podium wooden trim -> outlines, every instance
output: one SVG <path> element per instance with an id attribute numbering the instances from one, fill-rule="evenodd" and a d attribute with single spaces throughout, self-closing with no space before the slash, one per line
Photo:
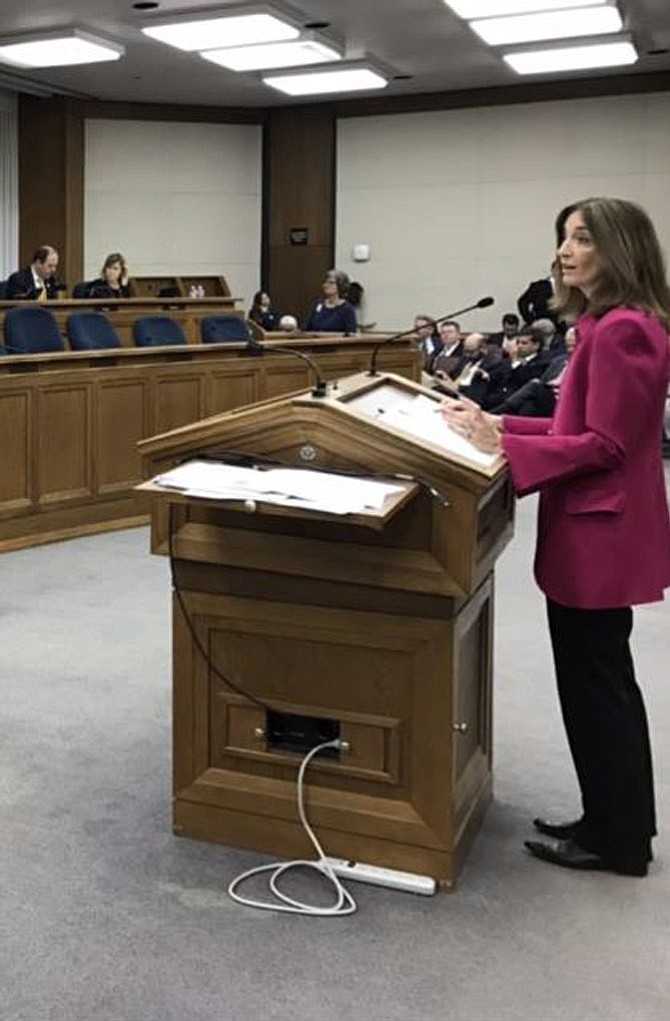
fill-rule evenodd
<path id="1" fill-rule="evenodd" d="M 312 467 L 372 474 L 399 473 L 414 479 L 401 503 L 380 527 L 333 515 L 278 514 L 258 506 L 252 515 L 233 505 L 162 492 L 152 494 L 152 550 L 172 553 L 180 595 L 173 608 L 174 697 L 173 820 L 175 833 L 295 858 L 311 853 L 297 817 L 295 779 L 301 753 L 283 748 L 268 729 L 267 709 L 244 698 L 221 678 L 229 678 L 278 714 L 333 721 L 352 752 L 314 763 L 308 775 L 308 812 L 329 854 L 434 876 L 444 888 L 453 885 L 486 810 L 492 788 L 492 681 L 495 560 L 512 535 L 513 495 L 504 461 L 477 467 L 348 408 L 348 398 L 370 387 L 370 378 L 360 374 L 344 380 L 324 400 L 304 391 L 218 416 L 144 441 L 140 446 L 149 476 L 190 457 L 233 451 L 300 467 L 308 449 Z M 384 373 L 384 385 L 406 387 L 406 380 Z M 430 394 L 414 385 L 411 393 Z"/>

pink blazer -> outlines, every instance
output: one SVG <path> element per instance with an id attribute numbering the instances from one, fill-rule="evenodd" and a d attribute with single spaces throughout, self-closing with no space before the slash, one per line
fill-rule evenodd
<path id="1" fill-rule="evenodd" d="M 553 420 L 504 416 L 503 446 L 518 495 L 541 491 L 534 575 L 541 589 L 555 602 L 577 608 L 614 608 L 660 600 L 670 583 L 670 520 L 665 489 L 661 447 L 664 410 L 670 372 L 670 350 L 667 333 L 659 320 L 636 310 L 615 309 L 598 319 L 583 315 L 578 324 L 578 342 L 561 383 L 559 402 Z"/>

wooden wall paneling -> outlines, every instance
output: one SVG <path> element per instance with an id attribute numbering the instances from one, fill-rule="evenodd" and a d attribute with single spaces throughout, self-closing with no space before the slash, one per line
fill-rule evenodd
<path id="1" fill-rule="evenodd" d="M 96 414 L 94 438 L 95 490 L 100 495 L 127 491 L 142 480 L 141 461 L 136 444 L 150 433 L 151 423 L 147 379 L 139 374 L 130 374 L 118 379 L 100 379 L 95 385 L 95 402 Z"/>
<path id="2" fill-rule="evenodd" d="M 376 95 L 363 98 L 340 99 L 333 102 L 336 118 L 391 115 L 404 113 L 555 101 L 602 96 L 636 94 L 667 91 L 670 87 L 670 71 L 658 71 L 641 74 L 625 74 L 541 82 L 526 82 L 522 84 L 471 89 L 458 89 L 446 92 L 416 93 L 397 96 Z"/>
<path id="3" fill-rule="evenodd" d="M 311 374 L 305 365 L 292 357 L 268 352 L 264 358 L 243 357 L 228 345 L 194 345 L 187 348 L 142 349 L 4 357 L 0 362 L 0 432 L 4 436 L 2 470 L 0 474 L 0 549 L 8 549 L 145 522 L 144 505 L 132 489 L 142 476 L 135 443 L 142 438 L 275 395 L 305 390 L 311 384 Z M 360 337 L 347 340 L 335 339 L 324 348 L 320 340 L 294 339 L 290 342 L 310 350 L 332 379 L 349 375 L 368 360 L 373 338 Z M 412 346 L 405 342 L 393 351 L 401 373 L 415 380 L 418 365 Z M 291 434 L 288 445 L 299 443 L 302 433 Z M 273 442 L 282 440 L 280 430 L 272 435 Z"/>
<path id="4" fill-rule="evenodd" d="M 213 369 L 207 374 L 206 405 L 206 415 L 212 415 L 256 402 L 260 399 L 259 379 L 257 370 L 249 366 L 248 360 L 241 365 L 219 370 Z"/>
<path id="5" fill-rule="evenodd" d="M 282 361 L 274 364 L 271 369 L 266 366 L 261 378 L 263 388 L 262 399 L 270 398 L 296 390 L 302 389 L 310 385 L 313 375 L 308 368 L 294 362 L 289 357 Z"/>
<path id="6" fill-rule="evenodd" d="M 46 386 L 39 394 L 37 407 L 38 480 L 40 505 L 61 504 L 93 496 L 93 480 L 91 430 L 91 383 L 82 379 L 78 382 L 70 381 Z"/>
<path id="7" fill-rule="evenodd" d="M 492 765 L 492 685 L 493 633 L 493 582 L 490 576 L 457 620 L 454 648 L 453 675 L 454 679 L 452 716 L 453 722 L 453 782 L 454 827 L 457 831 L 465 826 L 467 806 L 472 804 L 474 794 L 489 781 Z"/>
<path id="8" fill-rule="evenodd" d="M 34 393 L 30 387 L 21 385 L 10 379 L 4 379 L 0 388 L 0 435 L 2 439 L 2 469 L 0 473 L 0 517 L 24 512 L 30 508 L 34 499 L 34 460 L 32 456 L 33 430 L 33 407 Z"/>
<path id="9" fill-rule="evenodd" d="M 21 265 L 28 265 L 35 249 L 42 244 L 54 245 L 60 252 L 59 276 L 71 285 L 81 278 L 83 263 L 84 144 L 83 137 L 83 121 L 74 113 L 69 100 L 59 98 L 41 99 L 22 94 L 19 98 L 19 245 Z"/>
<path id="10" fill-rule="evenodd" d="M 267 267 L 267 287 L 276 306 L 285 312 L 304 316 L 319 292 L 323 275 L 333 264 L 334 252 L 335 154 L 336 127 L 333 106 L 329 104 L 313 105 L 273 110 L 269 113 L 265 135 L 265 216 L 264 263 Z M 291 245 L 290 232 L 294 228 L 307 228 L 309 242 L 305 245 Z"/>
<path id="11" fill-rule="evenodd" d="M 190 365 L 182 367 L 169 367 L 157 373 L 153 386 L 153 419 L 151 429 L 152 433 L 159 433 L 200 420 L 206 416 L 205 403 L 205 387 L 202 373 Z"/>

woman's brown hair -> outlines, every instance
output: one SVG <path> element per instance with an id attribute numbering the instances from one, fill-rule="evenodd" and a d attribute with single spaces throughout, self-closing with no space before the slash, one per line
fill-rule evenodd
<path id="1" fill-rule="evenodd" d="M 570 323 L 587 311 L 598 317 L 617 307 L 634 308 L 654 314 L 666 323 L 670 322 L 670 288 L 667 281 L 665 261 L 655 229 L 647 213 L 639 205 L 626 200 L 596 197 L 574 203 L 562 210 L 556 220 L 557 248 L 563 243 L 566 222 L 572 213 L 580 212 L 597 250 L 601 266 L 600 277 L 588 299 L 579 289 L 563 284 L 560 262 L 557 258 L 553 268 L 556 282 L 556 293 L 553 304 Z"/>
<path id="2" fill-rule="evenodd" d="M 128 270 L 126 261 L 124 257 L 121 253 L 117 252 L 116 253 L 112 253 L 107 256 L 102 267 L 101 274 L 102 279 L 105 280 L 105 271 L 113 265 L 117 263 L 121 264 L 121 270 L 120 283 L 127 277 L 127 272 Z"/>

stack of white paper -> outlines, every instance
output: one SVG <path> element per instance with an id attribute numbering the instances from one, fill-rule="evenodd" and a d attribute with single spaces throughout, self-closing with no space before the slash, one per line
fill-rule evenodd
<path id="1" fill-rule="evenodd" d="M 342 515 L 381 509 L 387 497 L 402 492 L 402 485 L 330 473 L 288 468 L 264 470 L 234 466 L 216 462 L 194 460 L 156 477 L 152 481 L 156 485 L 195 497 L 220 500 L 250 500 Z"/>
<path id="2" fill-rule="evenodd" d="M 402 394 L 402 399 L 382 400 L 377 397 L 376 404 L 370 399 L 365 407 L 352 402 L 354 408 L 408 434 L 417 439 L 424 440 L 487 468 L 494 463 L 497 455 L 482 453 L 470 442 L 451 428 L 441 414 L 441 403 L 422 394 L 408 398 L 408 394 Z"/>

